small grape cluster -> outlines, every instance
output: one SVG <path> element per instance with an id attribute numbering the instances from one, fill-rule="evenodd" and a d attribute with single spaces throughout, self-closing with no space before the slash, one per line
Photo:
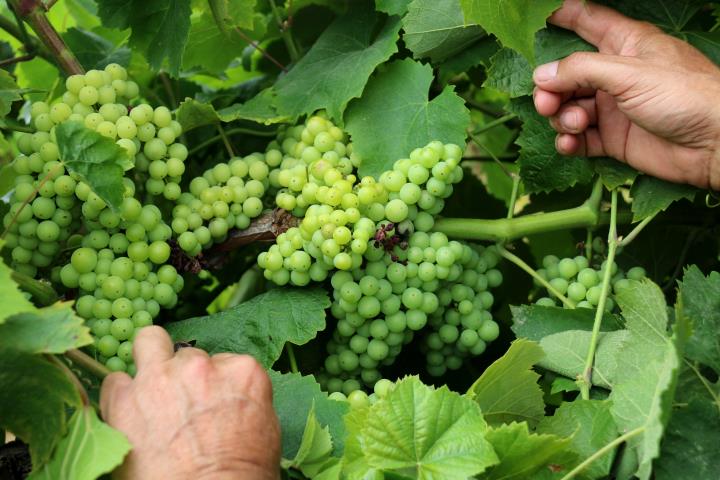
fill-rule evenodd
<path id="1" fill-rule="evenodd" d="M 559 258 L 553 255 L 548 255 L 542 259 L 543 268 L 538 270 L 538 274 L 544 279 L 559 293 L 575 303 L 576 308 L 596 308 L 601 296 L 603 276 L 608 263 L 604 260 L 598 268 L 594 268 L 585 256 L 577 256 L 573 258 Z M 626 273 L 620 269 L 614 261 L 611 266 L 611 294 L 606 298 L 605 311 L 612 312 L 616 307 L 614 295 L 627 288 L 630 280 L 641 280 L 646 277 L 646 271 L 641 267 L 632 267 Z M 561 303 L 548 292 L 548 294 L 536 300 L 536 304 L 544 306 L 557 306 Z M 537 281 L 535 286 L 542 287 Z"/>
<path id="2" fill-rule="evenodd" d="M 32 122 L 37 132 L 19 136 L 17 144 L 21 153 L 12 164 L 17 175 L 9 213 L 2 220 L 7 230 L 6 245 L 12 249 L 13 269 L 35 277 L 39 270 L 53 266 L 63 250 L 73 250 L 68 263 L 51 268 L 49 275 L 53 282 L 79 291 L 76 307 L 78 314 L 86 319 L 95 337 L 95 347 L 100 359 L 112 370 L 132 370 L 132 340 L 138 328 L 151 324 L 162 307 L 173 307 L 184 281 L 172 265 L 167 265 L 171 251 L 168 241 L 174 232 L 163 220 L 160 210 L 154 205 L 142 205 L 135 197 L 135 182 L 130 178 L 124 178 L 123 202 L 119 212 L 114 211 L 75 173 L 67 172 L 60 160 L 54 132 L 57 125 L 69 121 L 77 122 L 113 140 L 127 152 L 130 162 L 137 170 L 150 172 L 145 187 L 152 194 L 162 194 L 170 200 L 180 196 L 179 182 L 188 153 L 186 147 L 176 141 L 182 130 L 166 107 L 153 108 L 146 104 L 127 107 L 139 94 L 137 83 L 127 79 L 126 69 L 112 63 L 103 70 L 91 70 L 83 75 L 71 75 L 66 81 L 67 90 L 56 103 L 35 102 L 31 107 Z"/>
<path id="3" fill-rule="evenodd" d="M 258 217 L 263 211 L 263 197 L 269 186 L 268 174 L 270 165 L 279 163 L 279 152 L 271 150 L 264 155 L 256 153 L 243 158 L 236 157 L 225 163 L 219 163 L 191 181 L 189 187 L 190 191 L 181 194 L 172 213 L 173 219 L 171 225 L 174 232 L 178 237 L 178 245 L 189 255 L 196 256 L 203 250 L 218 242 L 222 242 L 231 228 L 245 229 L 249 226 L 252 219 Z"/>

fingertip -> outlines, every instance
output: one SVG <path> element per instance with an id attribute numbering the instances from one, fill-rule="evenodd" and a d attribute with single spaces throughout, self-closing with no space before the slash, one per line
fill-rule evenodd
<path id="1" fill-rule="evenodd" d="M 548 117 L 556 114 L 562 103 L 562 95 L 544 90 L 540 88 L 537 88 L 534 95 L 534 102 L 536 110 L 541 116 Z"/>
<path id="2" fill-rule="evenodd" d="M 563 133 L 556 136 L 555 145 L 557 151 L 562 155 L 572 155 L 576 154 L 580 146 L 580 141 L 576 135 L 572 134 L 567 134 Z"/>
<path id="3" fill-rule="evenodd" d="M 133 343 L 133 355 L 138 371 L 146 367 L 151 364 L 168 360 L 173 357 L 174 353 L 172 340 L 166 330 L 158 326 L 148 326 L 141 329 Z"/>
<path id="4" fill-rule="evenodd" d="M 130 385 L 133 379 L 125 372 L 113 372 L 104 379 L 101 386 L 99 403 L 102 417 L 106 420 L 108 419 L 110 403 L 112 398 L 118 394 L 118 392 Z"/>

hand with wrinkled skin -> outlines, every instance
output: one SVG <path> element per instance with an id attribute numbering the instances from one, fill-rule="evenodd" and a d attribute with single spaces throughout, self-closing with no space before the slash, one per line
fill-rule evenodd
<path id="1" fill-rule="evenodd" d="M 211 357 L 201 350 L 193 348 L 182 348 L 175 355 L 171 340 L 163 328 L 150 326 L 140 331 L 134 343 L 134 354 L 138 373 L 134 379 L 123 373 L 113 373 L 106 378 L 102 386 L 100 403 L 103 419 L 127 436 L 133 448 L 122 466 L 114 472 L 114 478 L 138 480 L 172 479 L 177 480 L 218 480 L 222 479 L 269 480 L 279 479 L 280 449 L 280 429 L 272 404 L 271 383 L 264 369 L 252 358 L 244 355 L 220 354 Z"/>
<path id="2" fill-rule="evenodd" d="M 691 45 L 666 34 L 650 24 L 630 19 L 611 9 L 581 0 L 566 0 L 562 8 L 550 17 L 548 22 L 573 31 L 598 48 L 598 53 L 579 52 L 559 61 L 539 66 L 534 73 L 535 84 L 534 101 L 538 113 L 549 118 L 552 126 L 557 131 L 556 146 L 559 153 L 567 155 L 611 156 L 646 173 L 670 181 L 720 190 L 720 69 Z"/>

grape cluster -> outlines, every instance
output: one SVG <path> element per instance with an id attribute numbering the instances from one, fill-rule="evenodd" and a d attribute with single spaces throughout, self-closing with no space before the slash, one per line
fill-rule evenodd
<path id="1" fill-rule="evenodd" d="M 553 255 L 548 255 L 542 260 L 543 268 L 538 270 L 538 274 L 543 278 L 559 293 L 565 296 L 575 304 L 577 308 L 597 308 L 601 294 L 603 276 L 608 263 L 604 260 L 598 268 L 594 268 L 586 257 L 582 256 L 561 259 Z M 613 293 L 616 294 L 628 287 L 630 280 L 640 280 L 646 277 L 646 271 L 641 267 L 632 267 L 626 273 L 620 269 L 614 261 L 611 267 L 611 294 L 606 298 L 605 308 L 608 312 L 612 312 L 616 306 Z M 544 306 L 558 306 L 559 302 L 549 294 L 536 300 L 536 304 Z M 535 285 L 541 287 L 539 283 Z"/>
<path id="2" fill-rule="evenodd" d="M 86 319 L 95 337 L 95 347 L 100 359 L 112 370 L 132 370 L 132 340 L 137 329 L 150 324 L 162 307 L 169 308 L 175 305 L 183 280 L 172 265 L 168 265 L 172 228 L 163 221 L 160 210 L 154 205 L 142 205 L 135 197 L 135 182 L 130 178 L 124 178 L 123 202 L 119 212 L 114 211 L 78 175 L 66 171 L 60 160 L 54 134 L 55 126 L 67 121 L 77 122 L 113 140 L 124 149 L 136 170 L 150 173 L 144 186 L 150 194 L 162 194 L 172 201 L 180 196 L 179 182 L 187 155 L 187 148 L 176 140 L 182 130 L 166 107 L 153 108 L 146 104 L 128 106 L 139 94 L 137 83 L 127 79 L 126 69 L 111 63 L 103 71 L 91 70 L 83 75 L 71 75 L 66 81 L 67 90 L 56 103 L 35 102 L 31 108 L 32 121 L 37 133 L 20 135 L 17 144 L 21 153 L 12 164 L 17 174 L 10 210 L 2 222 L 8 231 L 6 238 L 15 269 L 32 276 L 56 263 L 61 250 L 73 251 L 66 265 L 51 268 L 50 279 L 70 289 L 78 289 L 77 313 Z"/>
<path id="3" fill-rule="evenodd" d="M 245 229 L 249 226 L 252 219 L 258 217 L 263 211 L 263 197 L 269 186 L 269 164 L 276 164 L 274 161 L 277 156 L 271 151 L 264 155 L 256 153 L 243 158 L 233 158 L 227 163 L 219 163 L 191 181 L 189 187 L 190 191 L 181 194 L 173 211 L 172 229 L 178 237 L 178 245 L 191 256 L 195 256 L 204 249 L 217 242 L 222 242 L 231 228 Z"/>

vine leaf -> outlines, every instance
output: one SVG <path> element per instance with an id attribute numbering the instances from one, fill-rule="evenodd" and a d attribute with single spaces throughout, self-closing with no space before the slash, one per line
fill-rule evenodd
<path id="1" fill-rule="evenodd" d="M 543 418 L 545 409 L 543 398 L 543 393 L 537 382 L 540 376 L 532 370 L 533 366 L 543 358 L 545 354 L 537 343 L 524 339 L 520 339 L 513 342 L 507 352 L 486 369 L 483 373 L 470 388 L 467 393 L 468 397 L 476 401 L 482 410 L 485 419 L 491 426 L 516 421 L 526 421 L 533 426 Z"/>
<path id="2" fill-rule="evenodd" d="M 557 409 L 552 417 L 547 417 L 541 421 L 538 427 L 538 433 L 549 433 L 564 437 L 573 437 L 569 448 L 578 454 L 578 460 L 584 460 L 615 439 L 618 433 L 617 428 L 611 414 L 610 402 L 606 401 L 576 399 L 572 402 L 565 402 Z M 609 475 L 614 456 L 614 452 L 608 452 L 589 465 L 584 473 L 584 478 L 602 478 Z M 576 466 L 576 462 L 571 465 L 571 469 Z"/>
<path id="3" fill-rule="evenodd" d="M 73 27 L 63 34 L 63 38 L 70 49 L 86 70 L 95 69 L 102 69 L 110 63 L 116 63 L 125 66 L 129 65 L 131 54 L 130 49 L 126 46 L 117 46 L 112 42 L 105 38 L 91 31 L 86 30 Z"/>
<path id="4" fill-rule="evenodd" d="M 600 0 L 600 3 L 607 5 L 625 14 L 634 18 L 651 22 L 670 32 L 681 32 L 692 18 L 707 3 L 702 0 L 648 0 L 628 2 L 623 0 Z"/>
<path id="5" fill-rule="evenodd" d="M 397 50 L 400 22 L 398 18 L 379 15 L 362 2 L 356 2 L 346 14 L 338 18 L 327 28 L 301 60 L 284 76 L 279 79 L 273 88 L 277 110 L 280 114 L 295 117 L 325 108 L 333 120 L 340 120 L 347 104 L 352 99 L 360 96 L 370 76 L 377 66 L 385 61 Z"/>
<path id="6" fill-rule="evenodd" d="M 345 116 L 346 129 L 351 135 L 355 151 L 363 160 L 358 172 L 363 176 L 369 175 L 378 176 L 384 171 L 391 169 L 394 162 L 409 155 L 412 150 L 435 140 L 464 146 L 470 115 L 462 100 L 449 85 L 434 99 L 428 101 L 428 92 L 433 79 L 432 68 L 409 59 L 405 59 L 392 63 L 370 80 L 361 98 L 350 103 Z"/>
<path id="7" fill-rule="evenodd" d="M 644 429 L 641 434 L 628 441 L 629 452 L 636 456 L 638 466 L 635 475 L 642 480 L 650 479 L 653 460 L 660 455 L 660 443 L 670 412 L 684 345 L 689 335 L 688 321 L 681 312 L 675 318 L 675 335 L 671 338 L 667 335 L 668 319 L 665 298 L 659 287 L 649 281 L 631 282 L 631 286 L 616 296 L 631 335 L 617 356 L 617 381 L 609 397 L 612 403 L 612 413 L 621 433 L 640 428 Z"/>
<path id="8" fill-rule="evenodd" d="M 692 186 L 672 183 L 649 176 L 643 175 L 636 179 L 631 189 L 633 218 L 635 222 L 643 220 L 661 211 L 665 210 L 673 203 L 682 199 L 686 199 L 692 201 L 697 193 L 698 189 Z"/>
<path id="9" fill-rule="evenodd" d="M 523 55 L 529 62 L 534 63 L 534 38 L 537 31 L 545 27 L 547 18 L 562 5 L 562 0 L 460 0 L 466 23 L 475 23 L 496 36 L 505 47 L 514 49 Z"/>
<path id="10" fill-rule="evenodd" d="M 272 94 L 271 90 L 266 90 L 244 104 L 237 104 L 217 110 L 209 103 L 203 103 L 191 98 L 186 98 L 180 105 L 177 111 L 176 118 L 181 124 L 185 132 L 201 126 L 212 125 L 222 122 L 230 122 L 236 120 L 248 120 L 258 123 L 269 125 L 288 121 L 289 117 L 279 116 L 272 104 Z"/>
<path id="11" fill-rule="evenodd" d="M 333 455 L 340 456 L 344 451 L 345 427 L 343 421 L 343 417 L 349 410 L 347 403 L 329 399 L 327 394 L 321 390 L 320 386 L 312 376 L 303 376 L 297 373 L 288 373 L 282 374 L 271 369 L 269 373 L 273 386 L 273 404 L 281 425 L 282 437 L 282 457 L 288 459 L 295 458 L 299 452 L 306 427 L 308 415 L 312 409 L 316 419 L 323 428 L 327 427 L 333 442 Z"/>
<path id="12" fill-rule="evenodd" d="M 104 26 L 123 30 L 131 27 L 132 31 L 129 41 L 131 46 L 143 51 L 149 63 L 155 70 L 159 70 L 167 58 L 170 73 L 177 76 L 181 65 L 182 57 L 187 40 L 190 26 L 191 0 L 96 0 L 98 5 L 98 13 Z"/>
<path id="13" fill-rule="evenodd" d="M 509 110 L 516 114 L 523 122 L 523 129 L 516 142 L 521 147 L 519 159 L 520 171 L 527 193 L 535 193 L 554 190 L 564 190 L 579 183 L 581 184 L 590 182 L 594 175 L 593 164 L 591 160 L 584 157 L 560 155 L 555 148 L 555 138 L 557 133 L 550 125 L 547 119 L 537 113 L 530 96 L 512 100 Z"/>
<path id="14" fill-rule="evenodd" d="M 408 7 L 412 0 L 375 0 L 376 10 L 386 13 L 390 15 L 396 15 L 400 16 L 404 15 L 407 11 Z"/>
<path id="15" fill-rule="evenodd" d="M 349 436 L 359 436 L 359 444 L 370 467 L 390 473 L 396 473 L 422 480 L 441 478 L 449 480 L 464 479 L 478 474 L 497 462 L 497 456 L 486 439 L 487 425 L 477 404 L 470 399 L 453 392 L 444 387 L 437 389 L 424 385 L 417 377 L 407 377 L 397 383 L 394 389 L 370 408 L 360 431 L 350 429 Z"/>
<path id="16" fill-rule="evenodd" d="M 89 129 L 79 122 L 68 121 L 55 126 L 55 133 L 60 159 L 68 170 L 79 175 L 104 202 L 114 211 L 118 211 L 121 205 L 125 188 L 123 183 L 124 171 L 132 168 L 132 164 L 125 150 L 112 140 Z"/>
<path id="17" fill-rule="evenodd" d="M 35 307 L 19 289 L 12 277 L 12 270 L 6 265 L 0 256 L 0 297 L 2 300 L 2 305 L 0 308 L 0 325 L 4 324 L 7 318 L 22 312 L 32 312 L 37 311 Z M 5 243 L 0 240 L 0 251 Z"/>
<path id="18" fill-rule="evenodd" d="M 94 480 L 104 474 L 110 472 L 122 463 L 124 457 L 131 450 L 131 445 L 124 435 L 100 420 L 92 406 L 85 406 L 75 411 L 69 423 L 69 433 L 59 442 L 51 459 L 41 470 L 35 471 L 29 476 L 28 480 L 60 479 L 87 480 Z"/>
<path id="19" fill-rule="evenodd" d="M 38 468 L 48 461 L 55 446 L 65 434 L 66 424 L 66 405 L 80 407 L 81 402 L 77 391 L 63 370 L 43 357 L 2 348 L 0 354 L 0 428 L 7 429 L 29 444 L 33 467 Z M 74 478 L 72 477 L 53 477 L 57 478 Z"/>
<path id="20" fill-rule="evenodd" d="M 333 443 L 328 427 L 323 428 L 316 418 L 314 403 L 308 415 L 300 446 L 296 455 L 292 460 L 283 460 L 283 468 L 294 468 L 299 469 L 307 478 L 317 478 L 318 474 L 327 468 L 328 464 L 334 464 L 338 460 L 331 456 L 333 449 Z"/>
<path id="21" fill-rule="evenodd" d="M 718 333 L 720 329 L 720 273 L 712 272 L 709 276 L 705 277 L 697 266 L 690 266 L 686 271 L 679 288 L 683 313 L 692 322 L 693 333 L 686 347 L 686 356 L 690 359 L 711 367 L 716 373 L 720 374 L 720 337 Z"/>
<path id="22" fill-rule="evenodd" d="M 595 313 L 590 309 L 566 309 L 558 307 L 546 307 L 535 305 L 523 305 L 521 306 L 511 306 L 511 310 L 513 321 L 512 329 L 516 336 L 525 338 L 538 342 L 546 336 L 570 330 L 591 330 Z M 621 329 L 622 325 L 620 321 L 616 316 L 606 313 L 603 317 L 601 325 L 601 332 L 613 331 Z"/>
<path id="23" fill-rule="evenodd" d="M 564 471 L 571 462 L 575 460 L 575 454 L 568 449 L 572 441 L 572 437 L 560 437 L 556 435 L 530 433 L 527 423 L 512 422 L 489 430 L 487 434 L 487 439 L 492 445 L 500 462 L 484 475 L 482 479 L 491 480 L 519 480 L 531 478 L 533 474 L 544 468 L 556 471 Z"/>
<path id="24" fill-rule="evenodd" d="M 231 29 L 238 28 L 253 29 L 255 8 L 257 0 L 209 0 L 209 5 L 213 16 L 218 26 L 226 32 Z"/>
<path id="25" fill-rule="evenodd" d="M 407 12 L 402 21 L 404 33 L 403 39 L 408 49 L 412 51 L 415 58 L 430 58 L 435 64 L 452 56 L 461 52 L 484 36 L 484 31 L 476 25 L 469 25 L 465 24 L 459 0 L 413 0 L 410 4 Z"/>
<path id="26" fill-rule="evenodd" d="M 19 313 L 6 319 L 5 323 L 0 325 L 0 349 L 9 348 L 26 353 L 52 353 L 56 354 L 63 353 L 71 349 L 91 344 L 93 340 L 88 327 L 84 325 L 84 320 L 76 315 L 70 303 L 60 303 L 41 309 Z"/>
<path id="27" fill-rule="evenodd" d="M 167 325 L 167 329 L 175 341 L 186 340 L 196 340 L 197 346 L 212 354 L 223 352 L 243 353 L 252 355 L 267 368 L 279 358 L 286 341 L 300 346 L 315 338 L 317 332 L 325 328 L 325 310 L 331 304 L 323 289 L 310 289 L 274 289 L 230 309 L 213 315 L 188 319 Z"/>
<path id="28" fill-rule="evenodd" d="M 22 91 L 18 86 L 10 74 L 5 70 L 0 70 L 0 118 L 4 117 L 10 112 L 13 102 L 23 99 L 21 95 Z"/>

